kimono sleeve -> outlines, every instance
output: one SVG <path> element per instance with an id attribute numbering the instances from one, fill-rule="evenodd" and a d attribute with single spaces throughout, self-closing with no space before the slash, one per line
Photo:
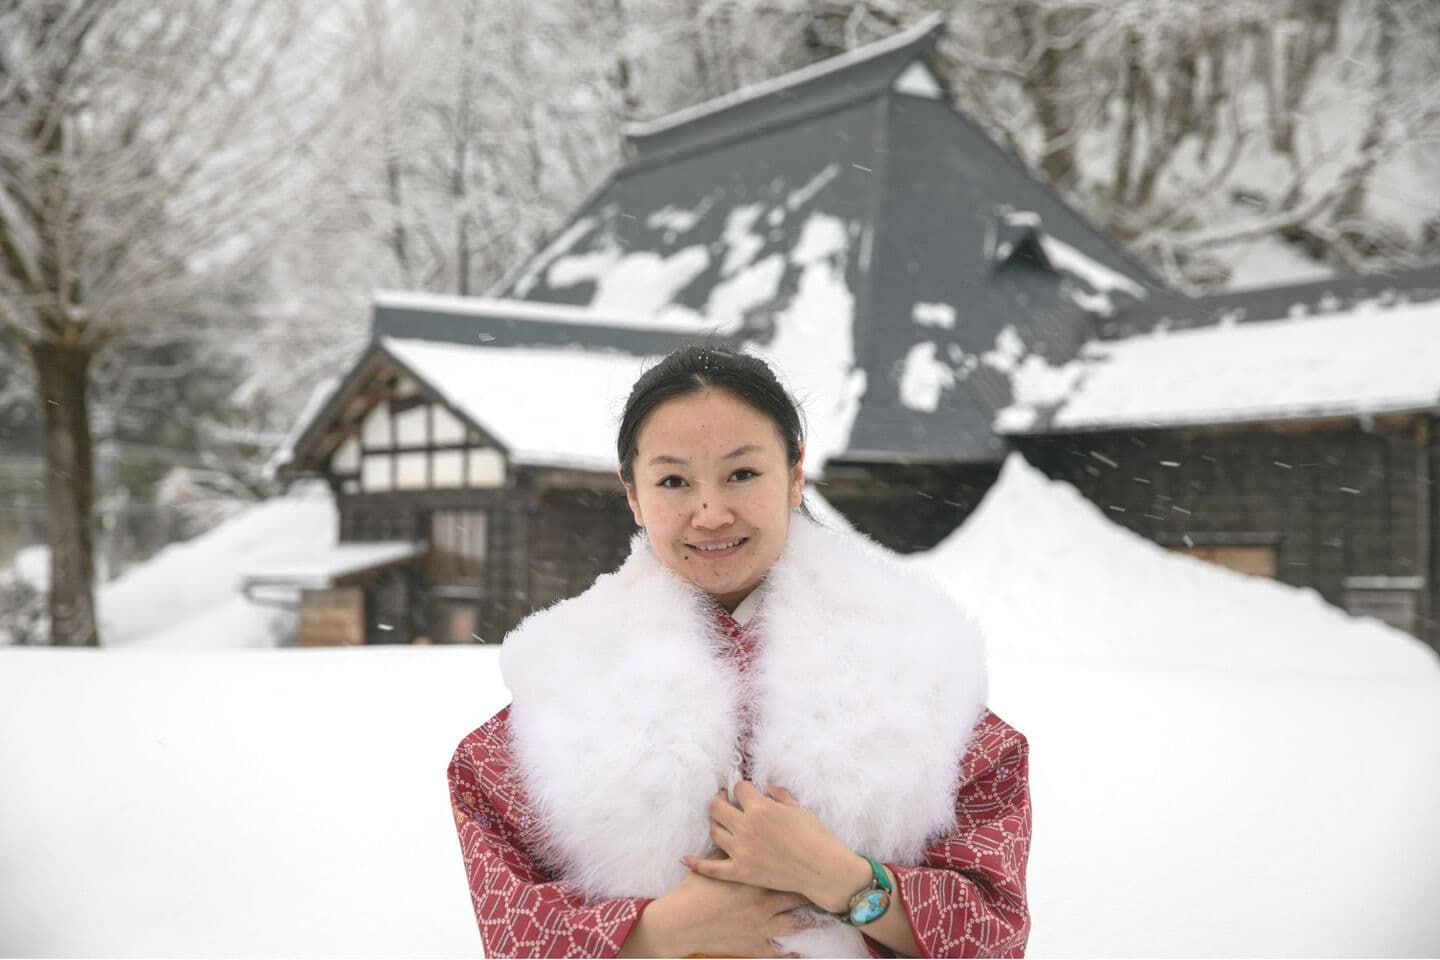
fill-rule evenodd
<path id="1" fill-rule="evenodd" d="M 1026 871 L 1031 833 L 1031 811 L 1028 784 L 1028 745 L 1025 736 L 988 711 L 982 717 L 963 762 L 961 784 L 956 797 L 956 825 L 952 832 L 933 843 L 926 851 L 921 865 L 912 867 L 891 865 L 915 939 L 925 957 L 1023 957 L 1031 926 L 1026 893 Z M 885 949 L 871 942 L 872 952 Z"/>
<path id="2" fill-rule="evenodd" d="M 615 957 L 649 900 L 613 899 L 587 903 L 574 887 L 548 876 L 525 846 L 524 838 L 533 828 L 531 807 L 511 764 L 508 707 L 462 740 L 448 769 L 450 796 L 472 902 L 487 957 Z"/>

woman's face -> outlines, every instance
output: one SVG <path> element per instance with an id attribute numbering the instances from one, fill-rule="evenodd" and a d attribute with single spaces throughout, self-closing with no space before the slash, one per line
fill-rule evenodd
<path id="1" fill-rule="evenodd" d="M 802 502 L 803 462 L 788 466 L 784 447 L 770 418 L 723 389 L 709 388 L 696 393 L 670 399 L 651 412 L 638 430 L 632 485 L 626 484 L 627 497 L 636 523 L 645 528 L 653 551 L 670 570 L 708 592 L 730 612 L 751 592 L 779 556 L 787 536 L 791 509 Z"/>

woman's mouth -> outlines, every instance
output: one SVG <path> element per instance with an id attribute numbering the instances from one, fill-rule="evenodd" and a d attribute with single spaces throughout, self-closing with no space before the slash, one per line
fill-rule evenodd
<path id="1" fill-rule="evenodd" d="M 686 545 L 699 555 L 708 559 L 713 559 L 725 557 L 734 554 L 748 541 L 747 536 L 720 541 L 716 541 L 706 544 L 699 544 L 691 543 Z"/>

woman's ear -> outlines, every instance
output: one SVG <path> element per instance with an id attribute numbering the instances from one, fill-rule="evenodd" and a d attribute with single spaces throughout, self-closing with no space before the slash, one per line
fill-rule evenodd
<path id="1" fill-rule="evenodd" d="M 803 501 L 804 479 L 804 465 L 805 447 L 802 442 L 798 446 L 798 460 L 791 468 L 790 479 L 790 488 L 789 507 L 794 508 L 799 507 Z"/>
<path id="2" fill-rule="evenodd" d="M 634 485 L 625 481 L 621 467 L 617 466 L 617 477 L 619 478 L 626 495 L 627 502 L 630 508 L 637 527 L 644 528 L 644 522 Z"/>

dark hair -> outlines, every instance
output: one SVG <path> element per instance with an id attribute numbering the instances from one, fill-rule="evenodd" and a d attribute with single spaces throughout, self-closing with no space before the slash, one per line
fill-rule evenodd
<path id="1" fill-rule="evenodd" d="M 765 361 L 727 346 L 691 344 L 676 349 L 641 375 L 634 385 L 626 402 L 617 437 L 617 454 L 623 482 L 634 484 L 633 462 L 637 453 L 638 431 L 648 415 L 667 400 L 713 388 L 723 390 L 770 418 L 786 451 L 787 461 L 792 468 L 800 462 L 804 431 L 800 410 Z M 810 519 L 816 519 L 802 499 L 801 512 Z"/>

